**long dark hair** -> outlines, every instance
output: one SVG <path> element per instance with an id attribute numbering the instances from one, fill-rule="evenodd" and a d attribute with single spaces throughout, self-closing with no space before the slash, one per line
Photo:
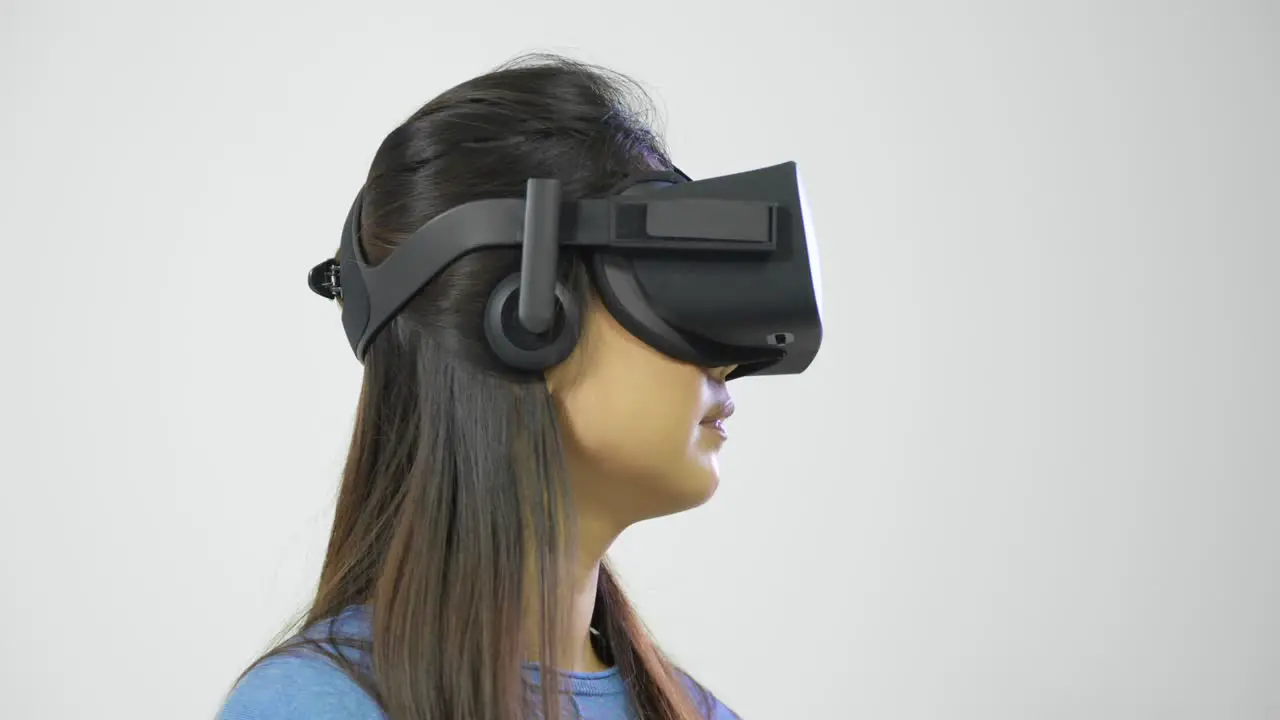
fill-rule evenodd
<path id="1" fill-rule="evenodd" d="M 541 708 L 542 717 L 560 717 L 556 659 L 574 547 L 569 484 L 563 471 L 557 411 L 541 376 L 517 373 L 500 364 L 484 341 L 482 318 L 488 294 L 501 278 L 519 269 L 518 249 L 479 252 L 461 258 L 438 277 L 374 340 L 366 358 L 361 396 L 318 590 L 301 624 L 314 627 L 357 604 L 371 609 L 372 638 L 294 635 L 258 660 L 303 648 L 324 654 L 358 682 L 393 720 L 515 719 Z M 641 87 L 617 73 L 554 56 L 536 55 L 521 58 L 440 94 L 389 134 L 375 155 L 365 188 L 361 240 L 369 261 L 380 262 L 406 237 L 436 215 L 466 202 L 491 197 L 520 197 L 528 177 L 558 177 L 566 199 L 607 192 L 630 174 L 671 167 L 661 141 L 647 118 L 651 108 Z M 639 716 L 663 720 L 694 718 L 708 697 L 670 664 L 650 638 L 606 563 L 601 565 L 593 624 L 606 658 L 619 668 Z M 542 688 L 532 693 L 522 663 L 528 638 L 538 638 Z M 562 269 L 566 280 L 581 295 L 590 290 L 580 258 L 568 256 Z M 342 648 L 357 649 L 368 661 L 356 660 Z"/>

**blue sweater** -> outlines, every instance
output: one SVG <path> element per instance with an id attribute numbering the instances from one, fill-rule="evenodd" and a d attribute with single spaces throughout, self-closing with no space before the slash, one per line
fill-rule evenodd
<path id="1" fill-rule="evenodd" d="M 385 720 L 385 716 L 369 696 L 348 676 L 327 659 L 312 651 L 298 651 L 273 657 L 257 665 L 232 690 L 218 716 L 218 720 Z M 595 673 L 565 673 L 571 693 L 568 704 L 569 716 L 585 720 L 635 720 L 636 715 L 627 695 L 625 683 L 617 668 Z M 368 639 L 370 630 L 369 614 L 362 608 L 350 608 L 334 620 L 333 631 L 338 636 Z M 715 698 L 710 698 L 713 706 L 709 720 L 740 720 Z"/>

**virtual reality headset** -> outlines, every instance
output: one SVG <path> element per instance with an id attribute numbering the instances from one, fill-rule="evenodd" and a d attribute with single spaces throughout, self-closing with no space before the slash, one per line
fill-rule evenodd
<path id="1" fill-rule="evenodd" d="M 816 356 L 822 339 L 822 305 L 818 256 L 797 164 L 790 162 L 741 173 L 693 181 L 679 171 L 634 176 L 605 196 L 565 201 L 557 179 L 529 178 L 524 197 L 477 200 L 448 210 L 418 229 L 377 266 L 368 264 L 358 240 L 363 191 L 356 198 L 344 224 L 339 254 L 312 267 L 308 280 L 313 292 L 341 302 L 343 326 L 354 353 L 362 363 L 373 339 L 413 297 L 455 260 L 468 253 L 495 248 L 522 248 L 520 269 L 494 287 L 484 317 L 486 338 L 497 357 L 514 369 L 537 373 L 566 359 L 581 333 L 583 309 L 558 275 L 562 251 L 580 253 L 602 302 L 623 328 L 664 355 L 704 368 L 738 366 L 730 376 L 803 373 Z"/>

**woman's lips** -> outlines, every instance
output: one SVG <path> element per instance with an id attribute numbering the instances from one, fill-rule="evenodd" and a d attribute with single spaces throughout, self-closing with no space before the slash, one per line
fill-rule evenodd
<path id="1" fill-rule="evenodd" d="M 727 432 L 724 426 L 724 419 L 710 419 L 702 422 L 700 426 L 708 429 L 718 434 L 723 437 L 727 438 Z"/>
<path id="2" fill-rule="evenodd" d="M 705 427 L 717 433 L 723 437 L 727 437 L 727 432 L 725 428 L 725 421 L 734 414 L 735 408 L 731 399 L 726 399 L 720 403 L 701 421 L 700 426 Z"/>

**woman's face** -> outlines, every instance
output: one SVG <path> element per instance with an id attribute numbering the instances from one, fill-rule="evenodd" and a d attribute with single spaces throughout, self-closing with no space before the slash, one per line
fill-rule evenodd
<path id="1" fill-rule="evenodd" d="M 579 510 L 606 514 L 608 523 L 623 527 L 632 523 L 696 507 L 710 498 L 719 483 L 717 456 L 726 439 L 723 422 L 733 410 L 724 380 L 734 367 L 707 369 L 680 362 L 658 352 L 626 331 L 593 295 L 585 314 L 582 340 L 569 360 L 547 373 L 548 385 L 560 408 L 566 456 Z"/>

